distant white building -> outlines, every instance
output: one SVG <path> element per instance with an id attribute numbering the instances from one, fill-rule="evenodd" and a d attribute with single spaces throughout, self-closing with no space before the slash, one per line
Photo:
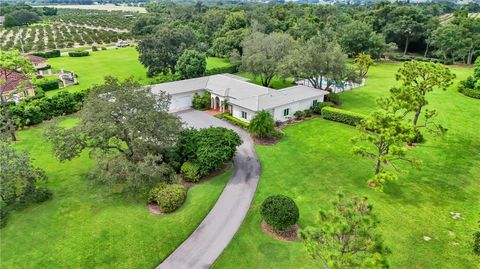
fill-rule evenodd
<path id="1" fill-rule="evenodd" d="M 197 93 L 202 94 L 207 90 L 211 95 L 211 108 L 223 112 L 230 111 L 233 117 L 249 123 L 258 112 L 264 110 L 271 113 L 275 121 L 283 122 L 293 117 L 293 114 L 298 111 L 302 111 L 310 108 L 319 102 L 323 102 L 325 96 L 329 92 L 302 85 L 295 85 L 281 90 L 277 90 L 261 86 L 248 82 L 248 79 L 230 74 L 220 74 L 153 85 L 151 87 L 153 93 L 166 92 L 171 95 L 171 99 L 170 112 L 180 111 L 191 108 L 194 94 Z"/>

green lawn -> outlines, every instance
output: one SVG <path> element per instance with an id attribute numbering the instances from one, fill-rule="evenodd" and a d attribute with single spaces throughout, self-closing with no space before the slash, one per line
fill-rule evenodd
<path id="1" fill-rule="evenodd" d="M 473 255 L 470 246 L 473 230 L 478 228 L 480 217 L 480 132 L 480 101 L 461 95 L 452 87 L 446 91 L 433 92 L 428 98 L 440 114 L 438 120 L 450 130 L 441 138 L 426 135 L 427 141 L 410 152 L 424 163 L 421 170 L 414 170 L 406 166 L 398 181 L 387 184 L 383 193 L 367 188 L 366 181 L 373 174 L 373 163 L 353 155 L 350 139 L 358 133 L 356 129 L 346 125 L 317 118 L 285 128 L 286 136 L 275 146 L 258 146 L 257 151 L 262 163 L 262 176 L 250 211 L 236 236 L 216 263 L 214 268 L 322 268 L 307 255 L 301 242 L 278 242 L 261 231 L 259 209 L 262 201 L 272 194 L 283 194 L 293 197 L 300 209 L 300 226 L 304 227 L 313 223 L 320 208 L 328 208 L 337 191 L 341 190 L 348 194 L 367 196 L 372 204 L 381 222 L 380 227 L 387 245 L 393 253 L 388 258 L 392 268 L 447 268 L 458 269 L 479 268 L 480 257 Z M 386 94 L 395 81 L 393 76 L 400 64 L 378 64 L 370 70 L 367 86 L 342 94 L 343 108 L 365 113 L 375 108 L 375 98 Z M 459 78 L 465 78 L 473 70 L 464 68 L 452 68 Z M 450 211 L 460 212 L 463 219 L 455 220 L 450 217 Z M 431 241 L 423 241 L 424 235 L 432 237 Z"/>
<path id="2" fill-rule="evenodd" d="M 275 89 L 280 89 L 292 86 L 293 84 L 293 79 L 289 78 L 284 79 L 276 76 L 271 80 L 269 87 Z M 238 72 L 240 73 L 236 73 L 236 75 L 250 79 L 250 83 L 251 82 L 255 84 L 262 85 L 261 80 L 258 76 L 256 77 L 252 74 L 248 72 Z"/>
<path id="3" fill-rule="evenodd" d="M 20 150 L 27 150 L 35 160 L 35 165 L 44 169 L 47 173 L 49 180 L 46 185 L 54 194 L 53 199 L 48 201 L 11 214 L 6 227 L 0 230 L 0 247 L 1 251 L 0 268 L 154 268 L 193 232 L 213 206 L 229 178 L 231 171 L 190 189 L 187 200 L 179 211 L 165 216 L 154 216 L 146 210 L 145 199 L 140 197 L 127 197 L 101 186 L 94 185 L 87 179 L 86 175 L 94 163 L 86 154 L 69 162 L 60 163 L 52 157 L 50 146 L 45 140 L 42 134 L 43 130 L 41 126 L 19 132 L 18 136 L 21 140 L 15 147 Z M 63 123 L 66 127 L 76 123 L 76 118 L 69 118 Z"/>
<path id="4" fill-rule="evenodd" d="M 79 85 L 72 86 L 62 89 L 46 92 L 50 96 L 61 91 L 68 91 L 73 92 L 85 90 L 94 84 L 101 84 L 106 76 L 114 76 L 123 79 L 131 77 L 143 84 L 147 84 L 154 83 L 154 79 L 147 78 L 146 74 L 147 70 L 138 60 L 138 53 L 135 48 L 131 47 L 115 49 L 94 52 L 90 52 L 90 56 L 84 57 L 74 57 L 64 56 L 56 58 L 51 58 L 47 62 L 56 70 L 62 69 L 75 72 L 78 76 Z M 231 65 L 227 59 L 209 57 L 207 60 L 207 69 L 222 67 Z"/>

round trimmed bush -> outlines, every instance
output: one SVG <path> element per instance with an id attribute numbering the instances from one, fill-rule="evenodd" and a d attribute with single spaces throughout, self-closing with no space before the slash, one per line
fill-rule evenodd
<path id="1" fill-rule="evenodd" d="M 260 212 L 262 217 L 269 226 L 278 231 L 283 231 L 295 224 L 296 224 L 299 218 L 299 210 L 297 206 L 293 200 L 289 197 L 282 195 L 275 195 L 269 197 L 262 203 Z"/>
<path id="2" fill-rule="evenodd" d="M 186 161 L 181 167 L 180 172 L 185 180 L 191 182 L 198 182 L 200 178 L 199 167 L 198 165 L 192 162 Z"/>
<path id="3" fill-rule="evenodd" d="M 181 207 L 184 202 L 186 198 L 186 192 L 183 185 L 177 184 L 167 184 L 157 192 L 157 202 L 161 211 L 166 212 L 172 212 L 176 210 Z"/>

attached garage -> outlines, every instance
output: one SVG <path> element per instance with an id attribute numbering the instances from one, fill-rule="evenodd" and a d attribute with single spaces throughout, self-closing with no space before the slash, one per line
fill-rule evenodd
<path id="1" fill-rule="evenodd" d="M 184 94 L 172 95 L 171 98 L 171 103 L 169 109 L 171 111 L 178 111 L 188 109 L 192 107 L 193 93 L 188 93 L 190 94 Z"/>

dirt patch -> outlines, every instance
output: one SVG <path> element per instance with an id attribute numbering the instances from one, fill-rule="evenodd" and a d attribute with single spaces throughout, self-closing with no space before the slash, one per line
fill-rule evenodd
<path id="1" fill-rule="evenodd" d="M 266 233 L 278 240 L 289 241 L 297 241 L 298 239 L 297 232 L 299 228 L 298 224 L 296 224 L 292 226 L 286 230 L 282 232 L 277 232 L 264 221 L 262 219 L 261 226 L 262 230 Z"/>
<path id="2" fill-rule="evenodd" d="M 274 137 L 268 138 L 257 138 L 252 136 L 253 140 L 256 145 L 270 146 L 275 144 L 281 139 L 279 138 Z"/>
<path id="3" fill-rule="evenodd" d="M 156 204 L 147 204 L 147 207 L 150 213 L 154 215 L 164 215 L 168 213 L 161 211 L 158 205 Z"/>
<path id="4" fill-rule="evenodd" d="M 210 174 L 202 178 L 197 182 L 195 183 L 186 181 L 182 178 L 180 178 L 180 184 L 182 184 L 186 190 L 187 190 L 193 186 L 199 184 L 201 184 L 227 171 L 232 165 L 232 161 L 230 161 L 225 164 L 219 169 L 216 170 Z"/>

